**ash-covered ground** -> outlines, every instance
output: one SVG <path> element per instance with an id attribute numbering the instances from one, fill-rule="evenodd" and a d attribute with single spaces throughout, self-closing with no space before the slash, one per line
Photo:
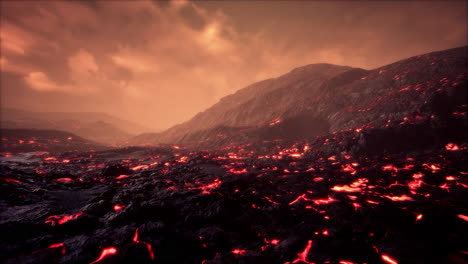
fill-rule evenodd
<path id="1" fill-rule="evenodd" d="M 299 263 L 389 263 L 468 263 L 468 208 L 466 202 L 468 182 L 467 143 L 451 142 L 426 151 L 356 156 L 344 152 L 334 155 L 317 155 L 308 144 L 294 144 L 287 148 L 277 146 L 275 151 L 260 152 L 241 146 L 211 152 L 191 151 L 178 146 L 151 148 L 134 147 L 112 150 L 85 152 L 29 152 L 3 153 L 0 162 L 0 263 Z"/>

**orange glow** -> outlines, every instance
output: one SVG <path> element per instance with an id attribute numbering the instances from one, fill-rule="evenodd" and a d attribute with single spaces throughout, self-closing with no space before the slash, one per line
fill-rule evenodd
<path id="1" fill-rule="evenodd" d="M 456 151 L 460 150 L 459 146 L 453 143 L 448 143 L 445 147 L 446 150 L 451 151 Z"/>
<path id="2" fill-rule="evenodd" d="M 349 185 L 338 186 L 334 186 L 331 190 L 341 192 L 357 192 L 361 191 L 361 186 L 368 182 L 368 180 L 364 178 L 363 178 L 356 180 L 356 181 Z"/>
<path id="3" fill-rule="evenodd" d="M 405 195 L 399 196 L 383 196 L 393 201 L 413 201 L 413 198 L 410 197 L 404 194 Z"/>
<path id="4" fill-rule="evenodd" d="M 385 254 L 382 254 L 381 259 L 382 257 L 382 260 L 389 264 L 398 264 L 398 262 L 389 256 Z"/>
<path id="5" fill-rule="evenodd" d="M 302 154 L 298 153 L 293 153 L 288 155 L 291 157 L 293 157 L 298 158 L 302 156 Z"/>
<path id="6" fill-rule="evenodd" d="M 269 124 L 269 126 L 273 126 L 281 122 L 282 120 L 279 118 L 272 120 Z"/>
<path id="7" fill-rule="evenodd" d="M 58 224 L 63 224 L 71 220 L 74 220 L 78 218 L 80 216 L 85 214 L 82 212 L 78 212 L 80 213 L 77 213 L 73 215 L 69 215 L 65 216 L 58 220 Z"/>
<path id="8" fill-rule="evenodd" d="M 109 256 L 117 254 L 117 249 L 114 247 L 107 247 L 109 248 L 105 248 L 102 250 L 100 255 L 99 258 L 89 264 L 91 264 L 96 263 L 101 261 L 105 258 Z"/>
<path id="9" fill-rule="evenodd" d="M 67 254 L 66 253 L 66 250 L 64 244 L 65 243 L 55 243 L 57 244 L 53 244 L 48 247 L 49 248 L 56 248 L 60 247 L 62 248 L 61 253 L 63 255 Z"/>
<path id="10" fill-rule="evenodd" d="M 347 165 L 343 165 L 341 171 L 346 172 L 350 172 L 352 173 L 356 171 L 350 164 L 345 164 Z"/>
<path id="11" fill-rule="evenodd" d="M 73 1 L 60 1 L 60 3 L 45 7 L 23 4 L 5 4 L 3 9 L 12 16 L 2 16 L 2 71 L 14 70 L 25 77 L 21 91 L 34 90 L 20 97 L 14 88 L 5 87 L 7 107 L 18 106 L 40 108 L 44 111 L 82 110 L 88 112 L 107 111 L 128 120 L 132 120 L 149 125 L 153 129 L 163 129 L 182 122 L 202 111 L 223 97 L 249 84 L 288 72 L 295 67 L 312 63 L 329 63 L 370 69 L 416 54 L 442 47 L 454 47 L 464 43 L 463 16 L 459 14 L 461 8 L 457 5 L 446 8 L 429 7 L 429 12 L 445 18 L 446 26 L 425 32 L 424 27 L 431 16 L 418 15 L 415 19 L 422 22 L 413 26 L 395 29 L 392 24 L 384 21 L 386 10 L 370 7 L 365 13 L 380 15 L 359 16 L 340 25 L 331 24 L 323 25 L 317 21 L 308 19 L 306 15 L 318 10 L 330 18 L 340 13 L 341 7 L 333 3 L 323 9 L 320 3 L 304 3 L 298 10 L 291 4 L 293 19 L 284 20 L 284 28 L 268 23 L 261 26 L 266 37 L 259 40 L 257 31 L 245 30 L 244 23 L 256 23 L 256 18 L 263 20 L 268 17 L 280 21 L 283 5 L 274 4 L 266 10 L 249 5 L 248 1 L 241 1 L 234 10 L 249 9 L 253 16 L 244 19 L 243 12 L 233 12 L 229 4 L 220 4 L 217 8 L 207 7 L 203 3 L 179 1 L 183 11 L 187 7 L 195 9 L 194 18 L 205 21 L 203 26 L 187 27 L 184 12 L 178 12 L 172 3 L 164 7 L 149 1 L 135 6 L 128 2 L 116 6 L 106 2 L 91 8 L 85 3 Z M 410 51 L 396 48 L 387 53 L 382 47 L 359 41 L 369 32 L 375 32 L 375 38 L 394 47 L 402 47 L 410 36 L 424 32 L 420 39 L 438 40 L 441 44 L 437 46 L 434 41 L 421 41 Z M 72 36 L 88 44 L 69 43 L 69 31 L 83 23 L 75 17 L 80 16 L 92 30 L 88 32 L 75 32 Z M 35 60 L 35 47 L 44 47 L 44 54 L 62 54 L 63 60 Z M 414 7 L 404 8 L 404 4 L 396 4 L 390 9 L 400 17 L 408 17 L 415 12 Z M 106 45 L 106 33 L 121 31 L 113 40 L 117 48 L 99 50 Z M 280 123 L 284 113 L 273 111 L 265 124 L 274 125 Z M 133 21 L 124 28 L 118 28 L 118 17 L 113 14 L 121 14 Z M 306 28 L 317 28 L 319 34 L 310 34 L 290 29 L 302 26 Z M 145 10 L 150 17 L 160 17 L 149 21 L 138 19 L 139 10 Z M 362 46 L 368 59 L 363 59 L 363 54 L 355 51 L 355 46 Z M 76 94 L 93 95 L 83 103 Z M 136 47 L 131 44 L 134 38 L 146 44 Z M 291 48 L 278 53 L 278 43 Z M 391 73 L 388 77 L 403 78 L 403 73 Z M 63 27 L 55 22 L 56 16 L 63 18 Z M 195 124 L 200 130 L 208 128 L 206 124 Z M 59 93 L 64 95 L 59 102 L 54 96 Z M 68 10 L 76 10 L 75 15 L 67 15 Z M 375 78 L 370 75 L 359 78 L 363 80 Z M 162 113 L 166 113 L 156 117 L 146 113 Z M 177 111 L 164 111 L 173 108 L 177 101 Z M 128 74 L 115 74 L 119 70 L 125 70 Z M 232 36 L 243 36 L 243 42 Z M 352 129 L 358 132 L 363 128 L 359 126 Z M 158 83 L 158 89 L 153 89 L 153 83 Z M 53 69 L 63 68 L 63 73 Z M 183 78 L 175 77 L 183 72 Z M 49 45 L 52 38 L 55 45 Z M 17 18 L 23 23 L 15 23 Z M 462 82 L 453 80 L 452 84 Z"/>
<path id="12" fill-rule="evenodd" d="M 236 174 L 242 174 L 247 173 L 247 169 L 245 168 L 241 170 L 237 170 L 233 168 L 229 169 L 231 170 L 227 170 L 231 173 Z"/>
<path id="13" fill-rule="evenodd" d="M 328 199 L 320 199 L 314 200 L 314 203 L 318 205 L 328 204 L 337 201 L 331 197 L 326 198 Z"/>
<path id="14" fill-rule="evenodd" d="M 398 172 L 398 168 L 391 164 L 387 165 L 386 165 L 382 167 L 382 170 L 385 171 L 393 171 Z"/>
<path id="15" fill-rule="evenodd" d="M 268 201 L 273 204 L 279 204 L 279 203 L 274 201 L 270 198 L 266 196 L 264 198 Z"/>
<path id="16" fill-rule="evenodd" d="M 235 249 L 231 251 L 233 254 L 240 255 L 245 255 L 247 251 L 248 250 L 237 249 Z"/>
<path id="17" fill-rule="evenodd" d="M 54 181 L 59 182 L 69 182 L 74 181 L 70 178 L 57 178 L 59 179 L 55 179 Z"/>
<path id="18" fill-rule="evenodd" d="M 274 239 L 269 242 L 274 245 L 275 245 L 279 244 L 280 240 L 276 239 Z"/>
<path id="19" fill-rule="evenodd" d="M 362 189 L 358 187 L 349 187 L 348 185 L 344 185 L 342 186 L 334 186 L 331 190 L 339 192 L 358 192 Z"/>
<path id="20" fill-rule="evenodd" d="M 423 214 L 418 214 L 416 218 L 416 221 L 420 221 L 423 217 Z"/>
<path id="21" fill-rule="evenodd" d="M 428 168 L 434 173 L 440 170 L 441 169 L 438 164 L 429 164 L 425 163 L 422 165 Z"/>
<path id="22" fill-rule="evenodd" d="M 352 203 L 352 204 L 355 209 L 356 210 L 362 206 L 358 203 Z"/>
<path id="23" fill-rule="evenodd" d="M 418 179 L 416 179 L 408 183 L 408 187 L 413 190 L 420 188 L 422 185 L 423 181 Z"/>
<path id="24" fill-rule="evenodd" d="M 468 221 L 468 216 L 460 214 L 456 215 L 461 219 L 465 221 Z"/>
<path id="25" fill-rule="evenodd" d="M 303 194 L 299 196 L 294 200 L 289 203 L 289 205 L 290 205 L 294 204 L 300 200 L 304 200 L 306 201 L 311 200 L 307 198 L 306 195 L 307 194 Z"/>
<path id="26" fill-rule="evenodd" d="M 126 205 L 120 205 L 116 204 L 117 205 L 114 205 L 113 209 L 115 210 L 113 211 L 118 211 L 126 207 L 124 206 Z"/>
<path id="27" fill-rule="evenodd" d="M 130 169 L 135 171 L 144 169 L 148 169 L 150 167 L 147 165 L 138 165 L 136 166 L 135 166 L 131 168 Z"/>
<path id="28" fill-rule="evenodd" d="M 119 176 L 118 176 L 114 179 L 123 179 L 129 177 L 128 175 L 121 175 Z"/>
<path id="29" fill-rule="evenodd" d="M 141 243 L 146 245 L 147 249 L 151 259 L 154 260 L 154 253 L 152 247 L 153 246 L 149 243 L 142 241 L 139 240 L 138 228 L 137 228 L 134 235 L 133 240 L 136 243 Z"/>
<path id="30" fill-rule="evenodd" d="M 198 189 L 202 190 L 202 193 L 206 194 L 210 194 L 209 190 L 217 188 L 222 184 L 222 181 L 219 179 L 215 179 L 213 182 L 199 187 L 191 187 L 187 189 Z"/>
<path id="31" fill-rule="evenodd" d="M 45 223 L 49 223 L 53 226 L 57 223 L 61 225 L 71 220 L 74 220 L 78 218 L 80 216 L 85 214 L 82 212 L 81 212 L 71 215 L 60 216 L 54 215 L 48 217 L 46 221 L 45 219 Z"/>
<path id="32" fill-rule="evenodd" d="M 1 177 L 0 177 L 1 179 L 7 182 L 16 183 L 24 183 L 18 180 L 9 178 Z"/>
<path id="33" fill-rule="evenodd" d="M 307 245 L 304 250 L 300 253 L 298 253 L 298 258 L 291 263 L 296 263 L 301 261 L 307 263 L 311 263 L 307 261 L 307 257 L 312 246 L 312 240 L 308 240 Z"/>

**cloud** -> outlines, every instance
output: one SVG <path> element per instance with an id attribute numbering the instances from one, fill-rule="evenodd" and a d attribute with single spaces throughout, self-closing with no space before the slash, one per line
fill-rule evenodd
<path id="1" fill-rule="evenodd" d="M 2 73 L 5 72 L 17 74 L 22 75 L 27 75 L 33 69 L 29 69 L 20 65 L 18 65 L 13 62 L 6 57 L 7 56 L 2 55 L 0 58 L 0 68 Z"/>
<path id="2" fill-rule="evenodd" d="M 148 61 L 148 58 L 138 57 L 134 55 L 118 53 L 114 55 L 111 55 L 110 57 L 114 63 L 118 66 L 125 68 L 133 72 L 140 73 L 157 72 L 159 68 L 157 64 L 153 62 Z"/>
<path id="3" fill-rule="evenodd" d="M 43 72 L 32 72 L 25 76 L 25 81 L 31 88 L 36 90 L 39 91 L 49 91 L 60 90 L 60 86 L 55 83 L 55 82 L 51 81 L 47 75 Z"/>
<path id="4" fill-rule="evenodd" d="M 221 98 L 253 82 L 277 76 L 305 64 L 325 62 L 367 68 L 374 68 L 415 54 L 453 47 L 465 43 L 466 29 L 466 15 L 461 2 L 454 5 L 436 2 L 423 4 L 394 2 L 360 4 L 356 2 L 276 1 L 270 2 L 232 1 L 139 1 L 70 1 L 34 2 L 12 1 L 2 2 L 1 19 L 1 78 L 18 78 L 20 82 L 8 81 L 25 87 L 4 86 L 9 91 L 2 99 L 4 104 L 44 111 L 105 111 L 121 117 L 146 123 L 157 128 L 167 127 L 184 121 L 215 103 Z M 53 102 L 60 97 L 61 103 Z"/>
<path id="5" fill-rule="evenodd" d="M 31 39 L 27 33 L 19 28 L 9 23 L 2 24 L 2 29 L 0 30 L 1 48 L 2 52 L 4 52 L 8 54 L 25 55 L 29 47 L 29 42 L 30 44 Z"/>
<path id="6" fill-rule="evenodd" d="M 87 51 L 83 49 L 80 49 L 77 53 L 68 58 L 68 65 L 72 72 L 76 73 L 80 75 L 89 75 L 97 73 L 99 70 L 99 68 L 95 61 L 94 56 Z"/>

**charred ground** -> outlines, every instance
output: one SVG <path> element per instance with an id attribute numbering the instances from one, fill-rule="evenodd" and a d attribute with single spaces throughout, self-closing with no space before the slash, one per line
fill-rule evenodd
<path id="1" fill-rule="evenodd" d="M 240 148 L 229 152 L 208 153 L 166 148 L 151 149 L 137 148 L 88 153 L 66 153 L 55 156 L 45 153 L 38 153 L 25 157 L 23 161 L 9 157 L 2 158 L 1 213 L 2 263 L 93 263 L 102 255 L 102 263 L 123 263 L 134 261 L 141 263 L 426 263 L 462 263 L 466 258 L 467 211 L 465 201 L 468 184 L 466 177 L 468 170 L 466 160 L 467 144 L 449 144 L 429 153 L 384 155 L 364 157 L 356 157 L 345 154 L 316 158 L 306 145 L 297 145 L 288 149 L 283 149 L 274 155 L 263 155 Z"/>
<path id="2" fill-rule="evenodd" d="M 371 71 L 322 64 L 304 67 L 278 79 L 265 81 L 247 88 L 185 124 L 158 135 L 142 135 L 138 139 L 154 143 L 171 139 L 171 144 L 149 147 L 105 148 L 71 134 L 54 131 L 8 131 L 2 135 L 3 152 L 0 161 L 0 263 L 259 263 L 389 263 L 467 263 L 468 208 L 466 202 L 468 183 L 468 152 L 466 47 L 418 56 Z M 188 127 L 197 120 L 204 120 L 214 126 L 192 131 Z M 256 98 L 260 93 L 271 101 L 267 103 Z M 316 77 L 309 77 L 310 72 L 323 71 Z M 288 95 L 288 84 L 294 92 Z M 218 123 L 227 116 L 227 123 Z"/>

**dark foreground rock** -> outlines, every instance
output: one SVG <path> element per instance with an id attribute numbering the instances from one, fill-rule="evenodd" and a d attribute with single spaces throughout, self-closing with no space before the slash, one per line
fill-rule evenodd
<path id="1" fill-rule="evenodd" d="M 425 152 L 414 153 L 358 156 L 345 153 L 319 157 L 305 144 L 279 149 L 273 154 L 255 152 L 241 148 L 208 153 L 179 149 L 155 149 L 135 148 L 87 153 L 71 152 L 54 155 L 41 152 L 1 158 L 0 195 L 0 263 L 319 263 L 467 263 L 468 210 L 466 203 L 468 182 L 467 143 L 454 142 Z"/>

